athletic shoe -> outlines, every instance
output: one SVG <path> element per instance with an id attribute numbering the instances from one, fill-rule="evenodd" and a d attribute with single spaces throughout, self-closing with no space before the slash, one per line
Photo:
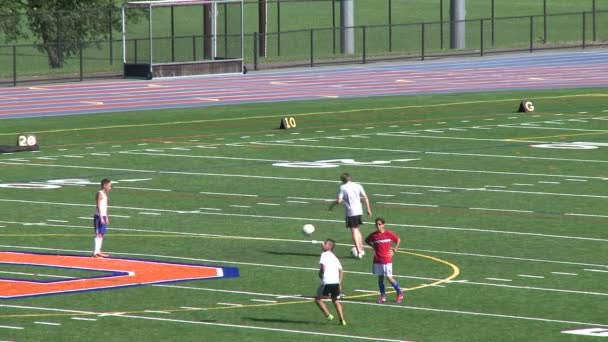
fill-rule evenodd
<path id="1" fill-rule="evenodd" d="M 381 304 L 386 302 L 386 298 L 385 296 L 381 296 L 377 301 L 378 304 Z"/>
<path id="2" fill-rule="evenodd" d="M 94 254 L 93 253 L 92 258 L 102 258 L 102 255 L 98 253 Z"/>
<path id="3" fill-rule="evenodd" d="M 397 303 L 401 303 L 404 297 L 404 295 L 405 294 L 402 293 L 398 294 L 398 295 L 395 301 Z"/>
<path id="4" fill-rule="evenodd" d="M 109 257 L 109 255 L 104 253 L 100 253 L 98 254 L 102 257 Z"/>
<path id="5" fill-rule="evenodd" d="M 330 321 L 334 319 L 334 316 L 330 314 L 331 315 L 326 316 L 327 320 Z"/>
<path id="6" fill-rule="evenodd" d="M 347 324 L 345 320 L 341 320 L 339 323 L 339 325 L 346 326 Z"/>

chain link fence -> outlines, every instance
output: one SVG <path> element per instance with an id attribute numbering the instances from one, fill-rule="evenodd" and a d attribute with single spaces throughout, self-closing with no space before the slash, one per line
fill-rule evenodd
<path id="1" fill-rule="evenodd" d="M 294 30 L 271 30 L 264 34 L 254 30 L 245 34 L 243 43 L 245 66 L 250 70 L 290 67 L 397 60 L 422 60 L 433 58 L 456 56 L 478 56 L 507 52 L 573 48 L 583 49 L 608 46 L 608 9 L 597 9 L 593 0 L 585 0 L 585 5 L 596 10 L 570 13 L 501 17 L 465 20 L 466 47 L 462 49 L 450 49 L 450 24 L 449 20 L 412 23 L 402 23 L 365 25 L 360 25 L 346 29 L 354 30 L 354 53 L 344 53 L 341 28 L 332 21 L 328 26 Z M 40 82 L 82 80 L 123 76 L 122 39 L 108 26 L 108 39 L 82 42 L 62 39 L 45 44 L 24 43 L 20 44 L 0 45 L 0 86 L 11 86 Z M 203 59 L 203 47 L 206 40 L 215 39 L 219 42 L 217 52 L 220 56 L 240 47 L 221 43 L 232 41 L 225 36 L 208 37 L 201 34 L 183 35 L 183 31 L 177 30 L 176 34 L 156 35 L 154 39 L 155 49 L 155 59 L 170 62 Z M 127 40 L 128 52 L 127 61 L 144 60 L 149 54 L 149 39 L 143 33 L 141 38 Z M 63 59 L 60 67 L 52 67 L 48 51 L 59 50 L 69 48 L 74 51 Z M 273 19 L 284 23 L 287 0 L 271 2 L 276 12 L 281 5 L 280 14 L 275 15 Z M 321 18 L 323 22 L 332 18 L 331 6 L 335 1 L 318 0 L 329 8 L 327 17 Z M 300 10 L 310 9 L 309 4 L 291 1 Z M 404 6 L 403 2 L 392 0 L 391 7 Z M 104 11 L 103 15 L 113 17 L 119 14 Z M 390 0 L 374 0 L 381 4 L 388 5 Z"/>

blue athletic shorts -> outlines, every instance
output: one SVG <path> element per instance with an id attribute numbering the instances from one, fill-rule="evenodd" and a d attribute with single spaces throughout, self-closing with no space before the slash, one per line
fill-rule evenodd
<path id="1" fill-rule="evenodd" d="M 107 224 L 102 224 L 101 218 L 99 215 L 95 214 L 94 217 L 94 226 L 95 234 L 98 235 L 100 234 L 103 235 L 105 234 L 107 228 Z M 107 222 L 107 217 L 104 217 L 106 222 Z"/>

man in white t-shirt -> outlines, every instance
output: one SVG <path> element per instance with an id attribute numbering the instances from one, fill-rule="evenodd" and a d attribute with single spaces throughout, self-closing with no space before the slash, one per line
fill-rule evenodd
<path id="1" fill-rule="evenodd" d="M 340 177 L 342 183 L 338 189 L 337 200 L 332 203 L 329 207 L 330 212 L 335 206 L 343 203 L 345 207 L 346 220 L 346 227 L 350 229 L 356 254 L 354 256 L 361 259 L 364 254 L 364 248 L 362 236 L 360 229 L 360 225 L 362 224 L 362 218 L 363 210 L 361 201 L 365 202 L 368 216 L 372 216 L 369 200 L 364 189 L 360 184 L 353 182 L 353 179 L 351 175 L 347 173 L 343 173 Z"/>
<path id="2" fill-rule="evenodd" d="M 329 312 L 323 300 L 330 297 L 336 309 L 338 316 L 340 325 L 346 325 L 346 321 L 344 319 L 342 306 L 340 301 L 341 283 L 343 279 L 343 270 L 340 262 L 333 252 L 335 245 L 335 241 L 331 239 L 326 239 L 322 245 L 323 254 L 322 252 L 319 263 L 320 264 L 319 277 L 321 279 L 321 283 L 318 289 L 315 301 L 318 306 L 325 315 L 327 319 L 331 321 L 334 317 Z"/>

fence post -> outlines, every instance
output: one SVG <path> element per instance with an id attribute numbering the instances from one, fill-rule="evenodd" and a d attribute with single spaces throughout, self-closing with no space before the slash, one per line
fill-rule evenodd
<path id="1" fill-rule="evenodd" d="M 113 65 L 113 36 L 112 31 L 113 33 L 112 20 L 112 16 L 113 10 L 111 9 L 108 10 L 109 16 L 109 47 L 110 61 L 110 65 Z"/>
<path id="2" fill-rule="evenodd" d="M 314 65 L 314 49 L 313 32 L 314 32 L 313 29 L 310 29 L 310 67 L 313 67 Z"/>
<path id="3" fill-rule="evenodd" d="M 196 61 L 196 37 L 194 34 L 192 37 L 192 45 L 193 57 L 193 61 Z"/>
<path id="4" fill-rule="evenodd" d="M 595 42 L 597 39 L 596 34 L 596 0 L 593 0 L 592 5 L 592 13 L 593 11 L 592 20 L 593 20 L 592 27 L 592 33 L 593 41 Z"/>
<path id="5" fill-rule="evenodd" d="M 388 19 L 388 32 L 389 38 L 388 36 L 389 42 L 389 52 L 392 52 L 392 0 L 388 0 L 388 10 L 389 14 Z"/>
<path id="6" fill-rule="evenodd" d="M 444 46 L 444 24 L 443 17 L 444 19 L 443 10 L 443 0 L 440 0 L 440 49 L 443 50 Z"/>
<path id="7" fill-rule="evenodd" d="M 82 41 L 80 41 L 78 42 L 79 50 L 79 80 L 83 82 L 83 45 Z"/>
<path id="8" fill-rule="evenodd" d="M 13 62 L 13 86 L 17 86 L 17 69 L 16 65 L 17 61 L 16 56 L 16 45 L 14 45 L 12 46 Z"/>
<path id="9" fill-rule="evenodd" d="M 421 26 L 421 60 L 423 61 L 425 58 L 425 23 L 422 23 Z"/>
<path id="10" fill-rule="evenodd" d="M 258 32 L 254 32 L 253 35 L 253 50 L 254 66 L 254 70 L 258 70 Z"/>
<path id="11" fill-rule="evenodd" d="M 494 47 L 495 43 L 495 0 L 492 0 L 491 3 L 491 46 Z"/>
<path id="12" fill-rule="evenodd" d="M 280 0 L 277 0 L 277 4 L 276 2 L 277 8 L 277 56 L 281 56 L 281 26 L 280 22 L 281 14 L 280 8 L 281 8 L 280 2 L 281 4 Z"/>
<path id="13" fill-rule="evenodd" d="M 336 53 L 336 25 L 335 2 L 336 1 L 332 0 L 332 35 L 333 51 L 333 55 L 337 54 Z"/>
<path id="14" fill-rule="evenodd" d="M 547 42 L 547 0 L 543 0 L 543 7 L 544 5 L 543 12 L 543 31 L 544 29 L 543 36 L 543 43 L 546 44 Z"/>
<path id="15" fill-rule="evenodd" d="M 533 26 L 534 25 L 533 16 L 530 16 L 530 35 L 529 48 L 529 52 L 532 53 L 533 51 L 533 37 L 534 33 Z"/>
<path id="16" fill-rule="evenodd" d="M 175 41 L 174 43 L 175 35 L 175 31 L 174 12 L 174 7 L 172 4 L 170 7 L 170 19 L 171 39 L 171 61 L 175 63 Z"/>
<path id="17" fill-rule="evenodd" d="M 134 64 L 137 64 L 138 60 L 138 39 L 134 39 Z"/>
<path id="18" fill-rule="evenodd" d="M 484 20 L 482 17 L 480 20 L 480 56 L 484 57 Z"/>
<path id="19" fill-rule="evenodd" d="M 584 50 L 586 47 L 586 12 L 582 12 L 582 49 Z"/>
<path id="20" fill-rule="evenodd" d="M 362 63 L 365 64 L 366 62 L 366 26 L 363 26 L 362 29 L 363 29 L 362 34 Z"/>

